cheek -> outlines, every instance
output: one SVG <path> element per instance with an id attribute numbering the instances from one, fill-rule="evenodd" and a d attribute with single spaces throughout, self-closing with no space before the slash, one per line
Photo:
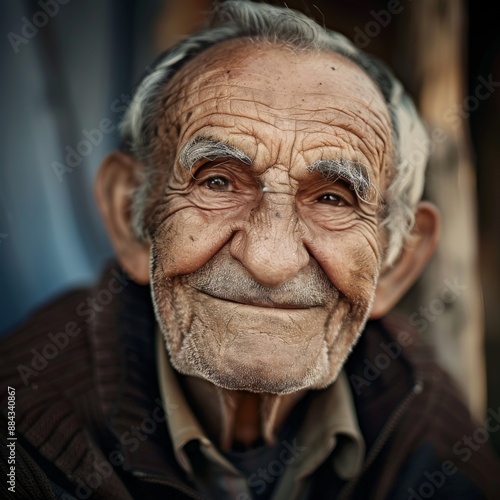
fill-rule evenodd
<path id="1" fill-rule="evenodd" d="M 153 256 L 161 261 L 164 274 L 168 278 L 194 272 L 202 266 L 219 251 L 230 238 L 232 234 L 232 221 L 230 217 L 222 217 L 218 215 L 209 214 L 195 208 L 183 208 L 167 218 L 158 228 L 153 237 Z"/>
<path id="2" fill-rule="evenodd" d="M 370 232 L 364 231 L 360 228 L 353 227 L 342 231 L 322 232 L 311 238 L 310 250 L 331 282 L 351 303 L 367 305 L 371 301 L 379 271 L 379 254 L 376 239 Z"/>

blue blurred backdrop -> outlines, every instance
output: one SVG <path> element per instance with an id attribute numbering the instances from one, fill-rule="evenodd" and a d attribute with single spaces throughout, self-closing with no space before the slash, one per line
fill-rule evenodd
<path id="1" fill-rule="evenodd" d="M 117 145 L 117 126 L 135 82 L 153 57 L 150 32 L 161 1 L 108 0 L 104 2 L 97 0 L 42 0 L 9 2 L 3 0 L 0 28 L 3 38 L 0 48 L 3 75 L 2 79 L 0 132 L 0 334 L 9 331 L 33 309 L 49 298 L 70 287 L 90 283 L 112 253 L 93 199 L 92 186 L 96 170 L 105 154 Z"/>

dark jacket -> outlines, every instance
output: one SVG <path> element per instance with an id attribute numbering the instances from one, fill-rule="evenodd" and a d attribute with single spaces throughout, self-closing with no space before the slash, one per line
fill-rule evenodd
<path id="1" fill-rule="evenodd" d="M 15 389 L 15 498 L 44 499 L 58 498 L 149 499 L 159 498 L 174 499 L 201 498 L 175 460 L 165 423 L 169 410 L 159 399 L 154 338 L 155 323 L 149 287 L 139 286 L 127 279 L 117 267 L 111 267 L 103 275 L 96 287 L 67 293 L 39 311 L 16 332 L 0 343 L 2 394 L 2 430 L 11 424 L 7 387 Z M 473 421 L 452 381 L 436 364 L 429 348 L 420 344 L 417 336 L 400 318 L 388 317 L 382 321 L 370 322 L 346 363 L 346 372 L 350 381 L 360 426 L 367 448 L 363 471 L 356 480 L 347 483 L 336 478 L 327 461 L 313 475 L 312 499 L 449 499 L 500 498 L 500 465 L 479 428 L 483 426 Z M 9 459 L 12 440 L 2 443 L 2 478 L 10 471 Z M 2 479 L 0 492 L 8 494 L 6 481 Z"/>

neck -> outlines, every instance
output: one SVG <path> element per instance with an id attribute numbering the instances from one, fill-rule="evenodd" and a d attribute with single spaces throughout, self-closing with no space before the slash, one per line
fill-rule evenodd
<path id="1" fill-rule="evenodd" d="M 182 383 L 189 401 L 206 433 L 213 441 L 218 443 L 222 451 L 229 451 L 238 447 L 248 449 L 252 448 L 255 444 L 263 441 L 268 444 L 273 444 L 275 436 L 294 407 L 305 394 L 306 390 L 283 395 L 264 393 L 255 393 L 244 391 L 234 391 L 220 388 L 205 380 L 197 377 L 183 376 Z"/>

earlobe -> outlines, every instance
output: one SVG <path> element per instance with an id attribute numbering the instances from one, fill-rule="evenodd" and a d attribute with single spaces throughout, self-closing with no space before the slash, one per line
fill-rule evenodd
<path id="1" fill-rule="evenodd" d="M 115 151 L 107 156 L 101 165 L 95 183 L 95 196 L 109 236 L 118 260 L 125 271 L 133 280 L 140 284 L 149 284 L 149 244 L 141 241 L 136 236 L 132 226 L 131 215 L 131 193 L 139 184 L 141 164 L 132 157 L 119 151 Z"/>
<path id="2" fill-rule="evenodd" d="M 374 302 L 370 315 L 370 319 L 377 319 L 386 315 L 400 300 L 422 273 L 433 254 L 439 241 L 440 227 L 440 217 L 437 208 L 429 202 L 420 202 L 415 211 L 415 223 L 414 228 L 398 259 L 392 266 L 382 269 L 376 289 Z"/>

